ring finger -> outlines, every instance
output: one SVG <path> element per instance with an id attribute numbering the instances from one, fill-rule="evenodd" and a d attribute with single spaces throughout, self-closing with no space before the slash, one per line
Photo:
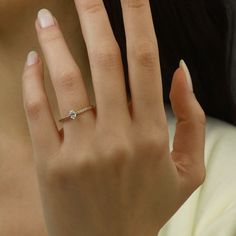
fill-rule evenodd
<path id="1" fill-rule="evenodd" d="M 161 72 L 159 59 L 157 39 L 155 33 L 151 12 L 149 0 L 121 0 L 122 7 L 125 27 L 127 46 L 127 55 L 129 70 L 129 76 L 134 118 L 143 122 L 144 120 L 148 124 L 153 121 L 158 123 L 165 122 L 164 109 L 162 90 Z"/>

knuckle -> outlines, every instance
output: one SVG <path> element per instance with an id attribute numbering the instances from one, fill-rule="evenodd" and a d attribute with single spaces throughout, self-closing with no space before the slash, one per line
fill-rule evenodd
<path id="1" fill-rule="evenodd" d="M 127 157 L 129 154 L 129 149 L 127 144 L 120 142 L 119 144 L 118 142 L 115 144 L 113 144 L 108 147 L 106 147 L 106 148 L 103 152 L 103 157 L 107 159 L 117 160 L 118 159 L 122 159 L 123 157 Z"/>
<path id="2" fill-rule="evenodd" d="M 27 98 L 26 101 L 24 103 L 24 107 L 27 114 L 30 119 L 36 120 L 39 116 L 43 109 L 46 103 L 45 98 L 38 98 L 36 101 L 36 98 L 33 102 L 30 98 L 29 101 Z"/>
<path id="3" fill-rule="evenodd" d="M 160 122 L 158 125 L 154 124 L 148 125 L 148 126 L 145 124 L 141 124 L 141 127 L 138 127 L 138 130 L 141 130 L 141 133 L 135 134 L 134 140 L 136 141 L 136 146 L 148 150 L 162 150 L 168 146 L 169 148 L 169 138 L 168 125 Z"/>
<path id="4" fill-rule="evenodd" d="M 59 84 L 59 87 L 64 90 L 73 90 L 77 87 L 78 83 L 78 79 L 80 75 L 79 71 L 77 70 L 73 70 L 68 72 L 63 72 L 56 77 L 58 77 L 57 80 Z"/>
<path id="5" fill-rule="evenodd" d="M 161 138 L 157 135 L 151 134 L 141 137 L 143 138 L 139 140 L 139 147 L 145 150 L 152 151 L 154 153 L 163 149 L 163 148 L 166 144 L 165 138 Z"/>
<path id="6" fill-rule="evenodd" d="M 151 150 L 161 150 L 159 149 L 163 148 L 164 141 L 162 140 L 164 139 L 159 139 L 161 138 L 156 135 L 150 135 L 150 136 L 145 138 L 144 143 L 146 149 Z"/>
<path id="7" fill-rule="evenodd" d="M 95 0 L 83 0 L 85 1 L 81 1 L 77 4 L 81 4 L 79 6 L 82 11 L 86 13 L 96 13 L 102 10 L 103 10 L 103 4 L 102 6 L 101 1 Z"/>
<path id="8" fill-rule="evenodd" d="M 139 43 L 135 46 L 134 53 L 135 57 L 137 60 L 137 61 L 141 66 L 149 68 L 157 68 L 158 58 L 158 48 L 156 44 L 150 41 L 146 41 Z"/>
<path id="9" fill-rule="evenodd" d="M 121 144 L 114 146 L 110 149 L 109 153 L 107 153 L 109 156 L 106 157 L 108 157 L 110 156 L 110 161 L 111 166 L 113 169 L 114 173 L 118 175 L 118 176 L 121 175 L 121 172 L 123 169 L 125 167 L 132 156 L 131 148 L 126 144 Z"/>
<path id="10" fill-rule="evenodd" d="M 64 164 L 63 166 L 58 164 L 57 165 L 53 164 L 55 165 L 49 165 L 51 166 L 47 167 L 47 171 L 45 177 L 46 175 L 46 181 L 49 186 L 51 187 L 55 186 L 54 187 L 60 186 L 60 187 L 64 186 L 68 186 L 68 181 L 69 183 L 70 179 L 69 175 L 71 175 L 72 171 L 70 166 Z"/>
<path id="11" fill-rule="evenodd" d="M 187 179 L 188 184 L 187 184 L 190 191 L 190 192 L 194 192 L 192 191 L 195 190 L 203 184 L 206 178 L 206 168 L 204 163 L 198 164 L 200 163 L 192 162 L 191 159 L 188 154 L 174 150 L 172 152 L 172 157 L 175 163 L 176 163 L 176 167 L 178 168 L 179 173 Z"/>
<path id="12" fill-rule="evenodd" d="M 202 171 L 200 176 L 199 177 L 199 182 L 201 186 L 205 181 L 206 177 L 206 171 L 204 167 L 203 171 Z"/>
<path id="13" fill-rule="evenodd" d="M 106 163 L 107 163 L 114 167 L 115 169 L 119 169 L 126 163 L 127 159 L 131 157 L 132 153 L 132 149 L 127 139 L 125 138 L 121 139 L 115 138 L 111 138 L 106 140 L 103 139 L 103 143 L 98 147 L 98 151 L 99 155 L 105 164 Z"/>
<path id="14" fill-rule="evenodd" d="M 80 180 L 89 175 L 89 171 L 91 170 L 92 166 L 91 161 L 88 159 L 84 158 L 76 161 L 74 159 L 68 160 L 65 161 L 67 162 L 51 163 L 51 165 L 48 165 L 46 173 L 46 180 L 47 184 L 51 187 L 59 187 L 62 189 L 69 187 L 79 182 Z"/>
<path id="15" fill-rule="evenodd" d="M 195 112 L 191 115 L 190 120 L 193 129 L 199 129 L 200 126 L 205 127 L 207 122 L 206 116 L 203 110 L 202 109 L 200 110 Z M 185 119 L 187 120 L 186 117 Z"/>
<path id="16" fill-rule="evenodd" d="M 121 65 L 121 55 L 120 51 L 119 46 L 113 43 L 107 43 L 107 44 L 99 48 L 95 49 L 92 51 L 91 52 L 91 67 L 98 67 L 96 66 L 106 69 L 111 69 L 116 68 Z"/>
<path id="17" fill-rule="evenodd" d="M 199 171 L 198 169 L 198 173 L 193 177 L 193 181 L 194 189 L 196 189 L 201 186 L 204 182 L 206 178 L 206 171 L 205 166 L 203 169 L 202 167 Z"/>
<path id="18" fill-rule="evenodd" d="M 207 121 L 207 119 L 204 111 L 200 104 L 196 104 L 198 105 L 194 106 L 189 116 L 189 118 L 197 127 L 200 124 L 204 126 L 206 125 Z M 181 119 L 183 120 L 187 120 L 187 118 L 185 117 L 183 118 Z"/>
<path id="19" fill-rule="evenodd" d="M 207 122 L 206 116 L 204 111 L 202 110 L 204 109 L 200 109 L 196 116 L 199 123 L 205 126 Z"/>
<path id="20" fill-rule="evenodd" d="M 145 0 L 125 0 L 126 4 L 128 8 L 141 8 L 146 5 L 147 1 Z"/>

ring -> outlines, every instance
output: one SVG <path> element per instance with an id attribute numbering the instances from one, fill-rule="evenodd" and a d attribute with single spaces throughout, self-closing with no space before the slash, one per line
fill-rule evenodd
<path id="1" fill-rule="evenodd" d="M 79 118 L 79 115 L 85 112 L 94 108 L 96 107 L 94 105 L 90 105 L 90 106 L 83 108 L 77 111 L 71 110 L 67 116 L 59 120 L 60 122 L 64 122 L 64 121 L 72 119 L 73 120 L 77 118 L 78 116 Z"/>

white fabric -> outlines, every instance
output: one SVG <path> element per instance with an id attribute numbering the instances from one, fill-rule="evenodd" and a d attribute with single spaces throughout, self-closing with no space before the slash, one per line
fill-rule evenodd
<path id="1" fill-rule="evenodd" d="M 163 227 L 157 236 L 236 236 L 236 127 L 220 120 L 209 117 L 207 117 L 206 137 L 205 156 L 205 162 L 207 174 L 204 184 L 194 192 L 184 204 L 175 214 Z M 176 120 L 170 107 L 166 106 L 167 119 L 169 123 L 170 141 L 170 147 L 172 151 L 172 146 L 175 129 L 175 124 Z"/>

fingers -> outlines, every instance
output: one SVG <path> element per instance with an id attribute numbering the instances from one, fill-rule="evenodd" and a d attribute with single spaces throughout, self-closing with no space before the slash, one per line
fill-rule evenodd
<path id="1" fill-rule="evenodd" d="M 35 23 L 36 28 L 38 36 L 39 42 L 43 51 L 53 84 L 55 89 L 60 111 L 62 117 L 67 116 L 70 110 L 78 110 L 82 108 L 86 107 L 90 105 L 89 99 L 84 82 L 83 81 L 80 70 L 71 55 L 55 18 L 51 14 L 47 9 L 41 9 L 38 14 L 38 18 Z M 92 112 L 88 111 L 79 118 L 81 122 L 65 122 L 64 125 L 65 131 L 74 132 L 75 124 L 81 124 L 81 128 L 83 126 L 82 123 L 90 124 L 94 120 L 94 116 Z"/>
<path id="2" fill-rule="evenodd" d="M 125 86 L 124 75 L 121 54 L 118 44 L 115 39 L 104 5 L 102 0 L 75 0 L 76 6 L 79 14 L 81 26 L 88 52 L 96 100 L 97 105 L 98 119 L 105 120 L 115 120 L 119 121 L 124 118 L 128 120 L 129 114 Z"/>
<path id="3" fill-rule="evenodd" d="M 153 24 L 151 13 L 150 5 L 148 0 L 121 0 L 126 34 L 127 48 L 127 56 L 129 68 L 129 75 L 130 85 L 134 111 L 134 116 L 142 122 L 144 121 L 150 122 L 154 120 L 159 122 L 166 121 L 163 101 L 162 88 L 161 73 L 159 61 L 158 45 Z"/>
<path id="4" fill-rule="evenodd" d="M 188 70 L 185 63 L 182 61 L 179 69 L 175 73 L 173 78 L 171 90 L 170 94 L 171 104 L 175 115 L 177 119 L 176 131 L 173 146 L 172 157 L 178 169 L 183 176 L 187 178 L 189 184 L 191 180 L 196 186 L 200 185 L 203 181 L 205 177 L 204 155 L 205 137 L 205 114 L 197 100 L 192 91 L 191 78 Z"/>
<path id="5" fill-rule="evenodd" d="M 47 157 L 54 153 L 59 149 L 61 141 L 60 140 L 60 136 L 50 108 L 45 90 L 43 80 L 43 72 L 42 63 L 38 56 L 36 52 L 31 52 L 28 56 L 27 62 L 24 69 L 22 86 L 23 90 L 23 101 L 30 133 L 33 147 L 37 154 L 41 157 Z"/>

